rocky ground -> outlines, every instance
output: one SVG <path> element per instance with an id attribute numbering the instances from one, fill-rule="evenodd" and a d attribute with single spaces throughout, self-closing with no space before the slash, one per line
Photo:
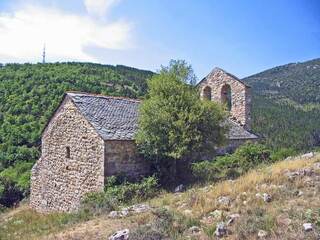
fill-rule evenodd
<path id="1" fill-rule="evenodd" d="M 172 193 L 166 193 L 145 203 L 128 207 L 79 223 L 64 225 L 62 217 L 56 225 L 49 221 L 51 216 L 37 215 L 25 206 L 19 209 L 0 215 L 0 230 L 6 231 L 6 235 L 0 233 L 0 239 L 89 239 L 130 240 L 143 239 L 147 240 L 166 239 L 197 239 L 201 240 L 216 239 L 320 239 L 320 154 L 308 154 L 297 157 L 292 157 L 271 166 L 264 167 L 254 170 L 235 180 L 230 180 L 202 187 L 194 187 L 184 192 Z M 164 209 L 176 216 L 170 220 L 159 215 L 159 209 Z M 37 232 L 40 227 L 46 227 L 45 231 Z M 38 229 L 33 229 L 31 225 L 37 225 Z"/>

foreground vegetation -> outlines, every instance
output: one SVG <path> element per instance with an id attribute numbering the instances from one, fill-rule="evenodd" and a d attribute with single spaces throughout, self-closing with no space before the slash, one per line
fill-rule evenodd
<path id="1" fill-rule="evenodd" d="M 215 239 L 215 231 L 218 223 L 228 221 L 231 214 L 240 214 L 229 226 L 225 239 L 256 239 L 259 231 L 265 231 L 268 239 L 316 239 L 320 231 L 320 204 L 318 200 L 320 196 L 319 182 L 320 172 L 320 154 L 313 157 L 296 157 L 252 170 L 232 181 L 225 180 L 215 184 L 190 188 L 185 193 L 161 193 L 159 196 L 146 201 L 154 210 L 144 213 L 118 219 L 107 218 L 105 213 L 93 215 L 83 212 L 76 214 L 54 214 L 44 215 L 36 213 L 24 206 L 12 211 L 0 215 L 0 239 L 20 239 L 26 236 L 30 239 L 79 239 L 83 238 L 98 239 L 104 239 L 115 231 L 125 228 L 129 228 L 131 233 L 131 239 L 135 240 L 140 239 L 148 240 L 157 239 L 187 239 L 189 235 L 193 239 Z M 302 223 L 312 223 L 313 231 L 305 231 Z M 261 196 L 264 192 L 271 196 L 271 200 L 266 202 Z M 198 226 L 200 230 L 197 234 L 190 232 L 190 227 Z M 231 201 L 220 201 L 221 197 L 226 197 Z M 295 172 L 300 172 L 300 175 L 294 175 Z"/>

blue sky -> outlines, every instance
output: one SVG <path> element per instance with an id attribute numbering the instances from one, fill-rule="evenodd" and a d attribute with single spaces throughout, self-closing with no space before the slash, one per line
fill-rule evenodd
<path id="1" fill-rule="evenodd" d="M 303 61 L 320 57 L 320 0 L 285 0 L 245 1 L 227 0 L 223 1 L 211 0 L 70 0 L 0 0 L 0 62 L 36 62 L 41 61 L 41 53 L 44 43 L 46 44 L 47 60 L 51 62 L 76 60 L 97 62 L 105 64 L 122 64 L 145 69 L 157 70 L 161 64 L 166 65 L 170 59 L 184 59 L 191 63 L 199 79 L 205 76 L 213 67 L 218 66 L 240 77 L 244 77 L 258 72 L 268 68 L 292 62 Z"/>

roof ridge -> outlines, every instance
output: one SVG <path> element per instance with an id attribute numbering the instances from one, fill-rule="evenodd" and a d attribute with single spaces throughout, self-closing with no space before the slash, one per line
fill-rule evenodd
<path id="1" fill-rule="evenodd" d="M 114 99 L 127 100 L 135 102 L 142 102 L 142 100 L 138 99 L 131 98 L 127 97 L 117 96 L 106 95 L 94 93 L 83 92 L 79 91 L 66 91 L 66 94 L 69 95 L 73 94 L 78 95 L 83 95 L 95 97 L 98 97 L 110 99 Z"/>
<path id="2" fill-rule="evenodd" d="M 209 77 L 209 76 L 213 74 L 217 71 L 221 71 L 225 74 L 233 78 L 237 81 L 244 85 L 245 86 L 251 88 L 251 86 L 250 86 L 245 82 L 236 76 L 223 69 L 219 67 L 215 67 L 200 81 L 195 85 L 198 85 L 203 81 Z"/>

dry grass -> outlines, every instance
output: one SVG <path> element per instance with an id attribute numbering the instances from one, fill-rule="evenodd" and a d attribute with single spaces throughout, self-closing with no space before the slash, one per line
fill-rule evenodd
<path id="1" fill-rule="evenodd" d="M 224 181 L 210 186 L 193 188 L 182 194 L 164 194 L 161 198 L 153 199 L 152 203 L 156 206 L 165 206 L 170 209 L 183 213 L 194 218 L 204 220 L 204 229 L 214 229 L 215 224 L 226 219 L 226 216 L 238 212 L 241 216 L 241 220 L 229 229 L 234 233 L 229 235 L 226 239 L 257 239 L 257 231 L 261 229 L 268 232 L 268 239 L 314 239 L 320 228 L 316 224 L 320 224 L 320 182 L 314 186 L 310 186 L 305 182 L 307 177 L 303 178 L 298 178 L 294 181 L 290 182 L 285 174 L 288 171 L 292 171 L 314 166 L 313 164 L 320 161 L 320 156 L 318 153 L 315 157 L 308 159 L 298 157 L 289 161 L 283 161 L 251 171 L 234 181 Z M 312 220 L 316 230 L 308 234 L 303 231 L 302 224 Z M 222 210 L 224 214 L 221 219 L 211 219 L 207 222 L 208 216 L 215 210 Z M 262 198 L 255 197 L 257 193 L 266 193 L 271 194 L 273 199 L 271 203 L 265 203 Z M 285 227 L 278 223 L 282 213 L 292 220 L 290 225 Z M 232 199 L 231 204 L 226 206 L 218 203 L 217 199 L 222 196 L 227 196 Z M 308 210 L 312 211 L 313 219 L 307 219 L 305 215 Z M 195 239 L 211 239 L 207 233 Z M 303 191 L 303 196 L 297 196 L 297 191 Z M 285 235 L 280 234 L 286 229 Z M 318 173 L 320 177 L 320 171 Z"/>
<path id="2" fill-rule="evenodd" d="M 310 159 L 303 159 L 298 157 L 289 161 L 283 161 L 251 171 L 234 181 L 224 181 L 204 187 L 195 187 L 183 193 L 176 194 L 168 193 L 162 193 L 159 197 L 152 199 L 147 203 L 155 207 L 164 207 L 182 215 L 186 216 L 186 224 L 190 225 L 194 222 L 201 222 L 202 233 L 192 238 L 205 240 L 214 239 L 213 235 L 216 223 L 226 220 L 227 216 L 233 213 L 239 213 L 241 218 L 229 227 L 230 232 L 225 239 L 257 239 L 257 231 L 261 229 L 268 232 L 268 239 L 315 239 L 320 230 L 320 183 L 313 179 L 308 179 L 308 177 L 298 178 L 290 182 L 284 172 L 312 167 L 315 162 L 320 161 L 320 154 Z M 23 206 L 22 208 L 0 215 L 0 239 L 105 239 L 116 230 L 127 228 L 131 229 L 149 222 L 154 217 L 151 213 L 143 214 L 120 219 L 109 219 L 103 216 L 88 220 L 85 216 L 74 216 L 66 214 L 58 214 L 42 215 L 34 212 Z M 304 233 L 302 226 L 303 222 L 312 222 L 315 227 L 314 232 Z M 260 198 L 255 197 L 257 193 L 268 193 L 272 195 L 271 203 L 266 203 Z M 233 201 L 228 205 L 222 205 L 216 200 L 222 196 L 228 196 Z M 220 210 L 224 213 L 220 219 L 210 218 L 210 213 L 215 210 Z M 283 219 L 290 219 L 290 224 L 284 226 Z M 181 236 L 174 239 L 187 239 Z M 304 194 L 298 195 L 299 190 Z M 316 174 L 320 177 L 320 171 Z"/>

